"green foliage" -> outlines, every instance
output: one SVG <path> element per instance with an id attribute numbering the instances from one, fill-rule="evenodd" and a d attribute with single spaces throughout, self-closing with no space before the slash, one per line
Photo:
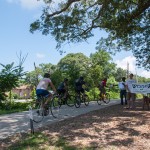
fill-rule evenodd
<path id="1" fill-rule="evenodd" d="M 13 94 L 13 98 L 15 99 L 19 99 L 20 98 L 18 94 L 14 93 Z"/>
<path id="2" fill-rule="evenodd" d="M 90 62 L 88 57 L 87 57 L 81 53 L 75 53 L 77 54 L 70 53 L 72 54 L 69 54 L 60 60 L 58 64 L 58 68 L 62 73 L 62 80 L 67 77 L 69 79 L 69 83 L 71 86 L 72 89 L 74 87 L 75 79 L 79 78 L 81 76 L 86 76 L 87 74 L 87 69 Z"/>
<path id="3" fill-rule="evenodd" d="M 46 5 L 40 18 L 34 22 L 30 26 L 30 30 L 32 33 L 37 30 L 41 31 L 44 36 L 50 34 L 55 37 L 55 39 L 57 42 L 57 48 L 62 52 L 60 48 L 62 44 L 66 42 L 69 43 L 73 43 L 85 41 L 90 37 L 94 36 L 93 32 L 96 28 L 96 32 L 97 32 L 103 29 L 108 33 L 108 37 L 104 38 L 101 38 L 97 44 L 98 50 L 100 46 L 101 47 L 111 52 L 112 53 L 116 53 L 116 51 L 126 50 L 132 50 L 133 54 L 137 59 L 137 64 L 146 68 L 146 69 L 150 69 L 150 54 L 149 47 L 150 35 L 149 37 L 150 30 L 149 26 L 150 22 L 150 16 L 149 18 L 150 9 L 150 5 L 149 0 L 136 0 L 122 1 L 110 0 L 106 2 L 105 0 L 90 0 L 86 1 L 80 0 L 74 0 L 62 1 L 58 2 L 57 11 L 52 11 L 55 10 L 49 6 L 56 0 L 51 0 L 49 1 L 44 1 Z"/>
<path id="4" fill-rule="evenodd" d="M 122 69 L 123 68 L 117 68 L 116 72 L 114 74 L 115 80 L 118 82 L 122 81 L 122 77 L 126 77 L 126 75 L 127 71 Z"/>
<path id="5" fill-rule="evenodd" d="M 8 64 L 6 65 L 0 64 L 3 67 L 0 73 L 0 93 L 10 92 L 10 94 L 12 93 L 10 91 L 14 88 L 18 86 L 19 86 L 19 80 L 22 79 L 20 78 L 26 74 L 23 72 L 23 67 L 21 66 L 14 66 L 14 63 L 10 63 L 12 64 Z M 11 95 L 9 95 L 9 96 L 11 99 Z"/>
<path id="6" fill-rule="evenodd" d="M 34 101 L 36 98 L 36 91 L 34 87 L 33 90 L 31 92 L 31 97 Z"/>
<path id="7" fill-rule="evenodd" d="M 38 68 L 37 66 L 36 69 L 33 71 L 29 72 L 26 74 L 25 83 L 27 83 L 28 84 L 36 87 L 39 81 L 44 75 L 44 73 L 48 73 L 53 74 L 57 68 L 55 67 L 57 66 L 50 64 L 52 63 L 47 63 L 49 64 L 39 64 Z"/>
<path id="8" fill-rule="evenodd" d="M 31 102 L 18 102 L 10 101 L 6 101 L 2 103 L 1 102 L 0 109 L 0 115 L 5 114 L 7 114 L 17 112 L 25 111 L 29 109 L 30 103 Z"/>
<path id="9" fill-rule="evenodd" d="M 120 99 L 120 92 L 119 91 L 115 92 L 114 91 L 110 91 L 109 94 L 110 94 L 110 98 L 113 99 Z"/>

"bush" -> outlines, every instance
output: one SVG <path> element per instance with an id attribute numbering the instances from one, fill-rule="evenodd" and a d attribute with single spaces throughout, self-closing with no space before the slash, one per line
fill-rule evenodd
<path id="1" fill-rule="evenodd" d="M 19 99 L 19 95 L 15 93 L 13 93 L 13 98 L 15 99 Z"/>
<path id="2" fill-rule="evenodd" d="M 9 101 L 6 101 L 3 103 L 2 104 L 0 107 L 2 110 L 23 110 L 21 111 L 26 110 L 29 108 L 30 102 L 17 102 L 11 101 L 13 102 Z"/>
<path id="3" fill-rule="evenodd" d="M 31 93 L 31 97 L 34 101 L 36 98 L 36 92 L 35 88 L 34 88 Z"/>

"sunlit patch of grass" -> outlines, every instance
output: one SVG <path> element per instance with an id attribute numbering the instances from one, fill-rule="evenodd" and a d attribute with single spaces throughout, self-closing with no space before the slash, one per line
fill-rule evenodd
<path id="1" fill-rule="evenodd" d="M 54 142 L 54 146 L 55 144 L 56 149 L 65 150 L 77 150 L 79 149 L 75 147 L 70 145 L 64 138 L 59 138 Z"/>
<path id="2" fill-rule="evenodd" d="M 20 140 L 11 145 L 8 149 L 11 150 L 77 150 L 79 149 L 72 146 L 69 145 L 64 138 L 53 139 L 53 140 L 48 137 L 46 137 L 48 136 L 42 133 L 36 133 L 33 135 L 29 135 L 29 134 Z"/>
<path id="3" fill-rule="evenodd" d="M 33 135 L 28 135 L 24 138 L 26 139 L 22 139 L 13 145 L 8 148 L 11 150 L 35 150 L 35 149 L 37 150 L 48 149 L 49 143 L 48 144 L 48 139 L 44 134 L 40 133 L 37 133 Z"/>

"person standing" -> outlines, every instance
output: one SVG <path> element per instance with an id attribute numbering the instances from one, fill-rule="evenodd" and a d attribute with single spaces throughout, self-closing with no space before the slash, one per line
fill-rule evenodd
<path id="1" fill-rule="evenodd" d="M 124 104 L 123 99 L 124 97 L 125 101 L 125 105 L 127 105 L 126 91 L 126 80 L 125 82 L 126 78 L 124 77 L 122 77 L 122 81 L 121 82 L 120 81 L 118 85 L 120 90 L 120 94 L 121 104 L 122 106 Z"/>
<path id="2" fill-rule="evenodd" d="M 135 75 L 131 74 L 129 75 L 129 79 L 127 80 L 126 81 L 127 97 L 128 105 L 127 109 L 133 108 L 132 109 L 136 108 L 135 107 L 135 104 L 136 94 L 131 92 L 131 89 L 132 83 L 136 83 L 136 81 L 137 80 L 133 79 L 133 76 Z"/>

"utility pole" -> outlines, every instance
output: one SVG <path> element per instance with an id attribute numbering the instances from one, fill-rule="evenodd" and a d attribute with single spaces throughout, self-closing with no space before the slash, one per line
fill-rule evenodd
<path id="1" fill-rule="evenodd" d="M 128 79 L 129 73 L 129 63 L 127 61 L 127 70 L 126 75 Z"/>
<path id="2" fill-rule="evenodd" d="M 136 80 L 138 84 L 138 80 L 137 71 L 135 67 L 136 76 Z"/>

